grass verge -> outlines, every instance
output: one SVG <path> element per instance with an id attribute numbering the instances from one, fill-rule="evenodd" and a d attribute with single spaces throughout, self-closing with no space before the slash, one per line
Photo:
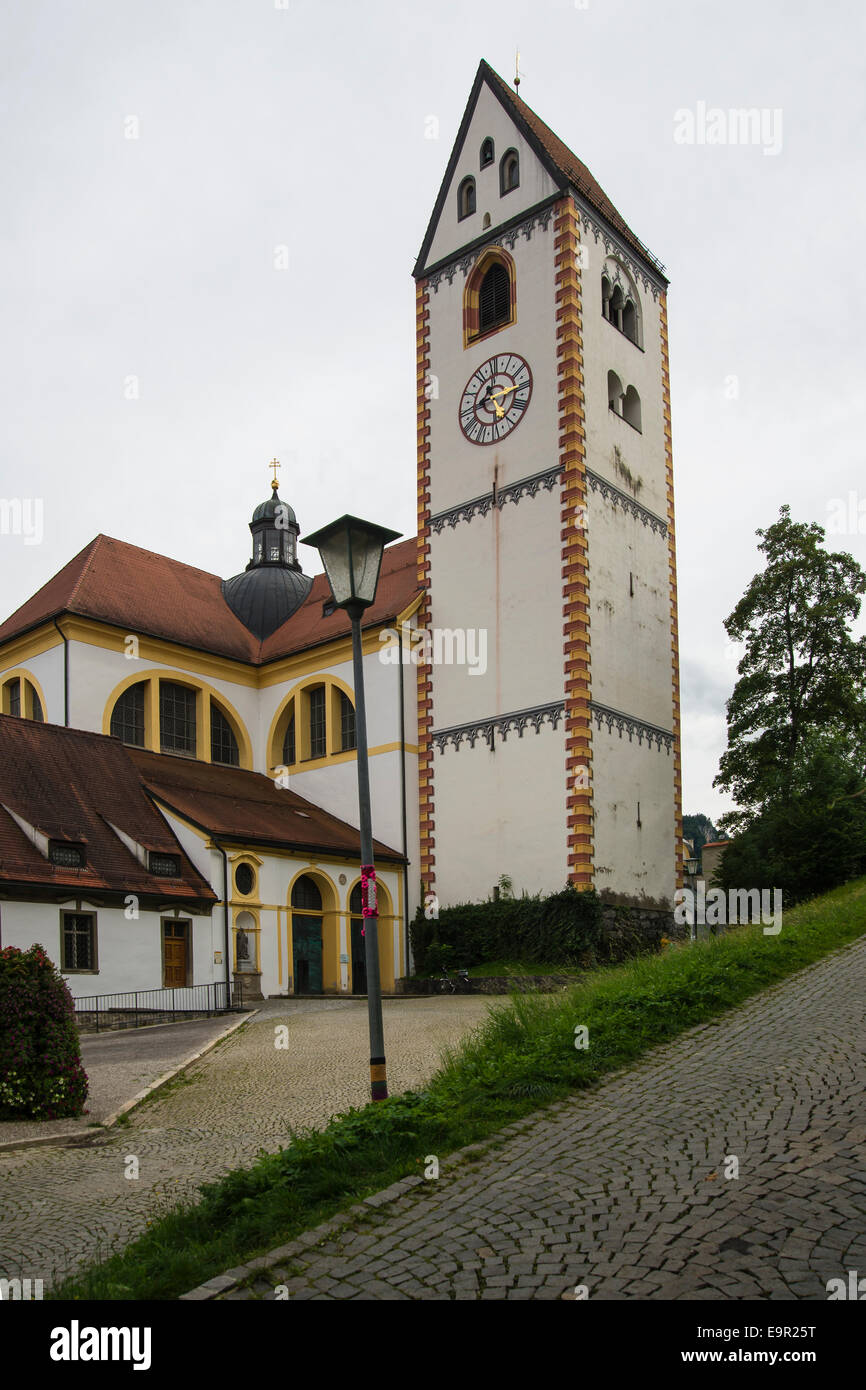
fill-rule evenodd
<path id="1" fill-rule="evenodd" d="M 426 1154 L 440 1156 L 494 1134 L 496 1130 L 544 1104 L 596 1083 L 686 1029 L 706 1021 L 866 933 L 866 879 L 858 880 L 785 914 L 781 934 L 767 937 L 760 926 L 738 928 L 723 936 L 594 972 L 566 992 L 552 996 L 522 995 L 494 1008 L 485 1024 L 446 1056 L 426 1091 L 405 1093 L 335 1118 L 326 1129 L 287 1135 L 290 1146 L 203 1188 L 200 1202 L 165 1214 L 122 1252 L 69 1278 L 50 1292 L 53 1298 L 102 1299 L 171 1299 L 222 1271 L 278 1245 L 405 1175 L 422 1172 Z M 589 1047 L 575 1047 L 575 1026 L 588 1028 Z"/>

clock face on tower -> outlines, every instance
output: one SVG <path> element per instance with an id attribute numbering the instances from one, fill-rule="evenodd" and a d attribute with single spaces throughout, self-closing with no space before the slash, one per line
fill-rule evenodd
<path id="1" fill-rule="evenodd" d="M 479 366 L 467 383 L 460 400 L 459 417 L 461 430 L 469 441 L 479 445 L 496 444 L 515 429 L 525 414 L 532 392 L 532 376 L 528 363 L 515 353 L 501 353 L 490 358 Z"/>

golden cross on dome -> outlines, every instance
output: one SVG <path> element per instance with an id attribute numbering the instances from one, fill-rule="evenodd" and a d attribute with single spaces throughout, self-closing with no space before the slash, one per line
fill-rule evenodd
<path id="1" fill-rule="evenodd" d="M 277 470 L 281 468 L 281 464 L 274 457 L 268 466 L 274 468 L 274 474 L 272 482 L 272 488 L 275 492 L 278 488 Z"/>

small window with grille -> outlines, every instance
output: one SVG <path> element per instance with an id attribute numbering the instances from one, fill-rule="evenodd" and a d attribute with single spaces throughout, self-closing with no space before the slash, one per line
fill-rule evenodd
<path id="1" fill-rule="evenodd" d="M 96 972 L 96 914 L 62 912 L 61 945 L 62 970 L 66 972 Z"/>
<path id="2" fill-rule="evenodd" d="M 180 873 L 180 861 L 179 856 L 161 853 L 151 852 L 149 856 L 149 866 L 151 874 L 167 877 L 178 877 Z"/>
<path id="3" fill-rule="evenodd" d="M 83 844 L 60 841 L 49 841 L 49 862 L 59 866 L 73 868 L 81 868 L 86 867 L 86 856 Z"/>

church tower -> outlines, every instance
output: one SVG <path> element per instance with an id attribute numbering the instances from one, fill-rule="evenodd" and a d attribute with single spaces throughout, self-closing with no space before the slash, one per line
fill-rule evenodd
<path id="1" fill-rule="evenodd" d="M 517 95 L 482 60 L 416 265 L 419 575 L 428 595 L 421 618 L 430 635 L 419 677 L 419 781 L 421 880 L 443 905 L 486 898 L 504 874 L 518 891 L 557 891 L 567 880 L 632 902 L 670 906 L 678 877 L 681 818 L 677 612 L 665 274 L 661 265 L 631 231 L 588 170 Z"/>

